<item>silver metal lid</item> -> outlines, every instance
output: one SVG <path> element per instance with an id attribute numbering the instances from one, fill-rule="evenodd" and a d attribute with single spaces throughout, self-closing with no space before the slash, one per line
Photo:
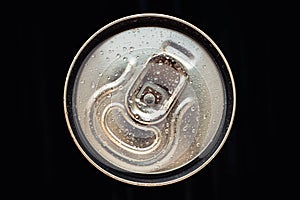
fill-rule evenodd
<path id="1" fill-rule="evenodd" d="M 214 42 L 201 30 L 189 23 L 175 17 L 161 14 L 147 13 L 128 16 L 114 21 L 100 29 L 85 42 L 74 58 L 67 75 L 64 91 L 64 105 L 66 121 L 73 139 L 79 149 L 89 162 L 106 175 L 123 182 L 136 185 L 147 186 L 154 186 L 170 184 L 184 179 L 199 171 L 211 161 L 223 145 L 228 135 L 233 122 L 236 100 L 234 80 L 229 66 L 223 54 Z"/>

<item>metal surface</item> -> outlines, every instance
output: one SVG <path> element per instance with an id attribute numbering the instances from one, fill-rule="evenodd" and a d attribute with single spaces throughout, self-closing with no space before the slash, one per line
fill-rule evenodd
<path id="1" fill-rule="evenodd" d="M 169 184 L 182 180 L 199 171 L 209 163 L 219 151 L 228 137 L 234 118 L 236 100 L 234 80 L 228 63 L 217 45 L 201 30 L 189 23 L 175 17 L 159 14 L 148 13 L 129 16 L 114 21 L 100 29 L 85 42 L 74 58 L 67 75 L 64 91 L 64 106 L 66 119 L 72 138 L 81 152 L 91 164 L 105 174 L 117 180 L 130 184 L 144 186 L 157 186 Z"/>

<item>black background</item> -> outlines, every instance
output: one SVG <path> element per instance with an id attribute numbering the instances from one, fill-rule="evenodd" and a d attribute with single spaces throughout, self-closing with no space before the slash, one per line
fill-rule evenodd
<path id="1" fill-rule="evenodd" d="M 21 175 L 11 184 L 17 188 L 29 186 L 25 193 L 32 195 L 41 194 L 40 198 L 65 196 L 71 198 L 80 196 L 89 198 L 106 199 L 142 199 L 173 198 L 185 200 L 196 199 L 251 199 L 277 197 L 282 194 L 289 195 L 290 191 L 283 192 L 283 188 L 290 188 L 290 182 L 284 180 L 286 171 L 279 167 L 285 165 L 287 155 L 282 152 L 283 144 L 278 145 L 278 138 L 293 137 L 288 131 L 282 132 L 281 123 L 285 116 L 281 114 L 284 109 L 277 91 L 289 93 L 282 85 L 285 79 L 279 78 L 290 65 L 284 57 L 292 51 L 284 45 L 293 42 L 285 32 L 292 30 L 289 17 L 294 18 L 288 8 L 280 4 L 270 3 L 263 4 L 259 1 L 204 1 L 180 0 L 167 1 L 149 0 L 137 0 L 133 1 L 113 1 L 58 3 L 45 2 L 37 4 L 18 4 L 13 23 L 9 23 L 14 29 L 14 35 L 9 44 L 14 50 L 9 61 L 18 67 L 10 69 L 19 73 L 17 84 L 12 86 L 19 91 L 13 103 L 17 109 L 19 125 L 13 125 L 22 137 L 14 136 L 17 141 L 24 144 L 12 158 L 18 162 L 15 172 Z M 145 12 L 151 12 L 172 15 L 192 23 L 210 36 L 221 49 L 228 61 L 235 79 L 237 94 L 237 108 L 233 127 L 227 141 L 219 153 L 211 163 L 198 173 L 183 181 L 171 185 L 152 188 L 127 185 L 104 175 L 89 163 L 80 152 L 72 140 L 65 121 L 63 107 L 63 92 L 66 75 L 73 58 L 83 43 L 101 27 L 119 18 Z"/>

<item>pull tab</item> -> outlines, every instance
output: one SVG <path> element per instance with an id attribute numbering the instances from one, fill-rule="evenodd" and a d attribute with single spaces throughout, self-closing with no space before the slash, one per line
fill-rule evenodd
<path id="1" fill-rule="evenodd" d="M 137 78 L 133 83 L 130 88 L 128 97 L 126 103 L 126 107 L 131 116 L 141 123 L 145 124 L 149 123 L 152 124 L 157 123 L 166 118 L 172 107 L 178 98 L 186 84 L 186 80 L 188 79 L 188 76 L 183 65 L 178 60 L 171 56 L 166 53 L 155 55 L 148 60 L 145 64 L 141 74 Z"/>

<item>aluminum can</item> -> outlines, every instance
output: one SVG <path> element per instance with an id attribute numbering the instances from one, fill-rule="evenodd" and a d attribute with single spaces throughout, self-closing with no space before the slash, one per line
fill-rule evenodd
<path id="1" fill-rule="evenodd" d="M 233 76 L 226 58 L 212 39 L 201 30 L 193 25 L 179 18 L 163 14 L 153 13 L 145 13 L 127 16 L 116 20 L 99 29 L 84 43 L 75 56 L 68 71 L 64 87 L 64 109 L 67 126 L 76 145 L 85 158 L 94 166 L 103 173 L 119 181 L 133 185 L 146 186 L 160 186 L 174 183 L 185 179 L 200 171 L 217 155 L 228 137 L 233 122 L 236 104 L 235 86 Z"/>

